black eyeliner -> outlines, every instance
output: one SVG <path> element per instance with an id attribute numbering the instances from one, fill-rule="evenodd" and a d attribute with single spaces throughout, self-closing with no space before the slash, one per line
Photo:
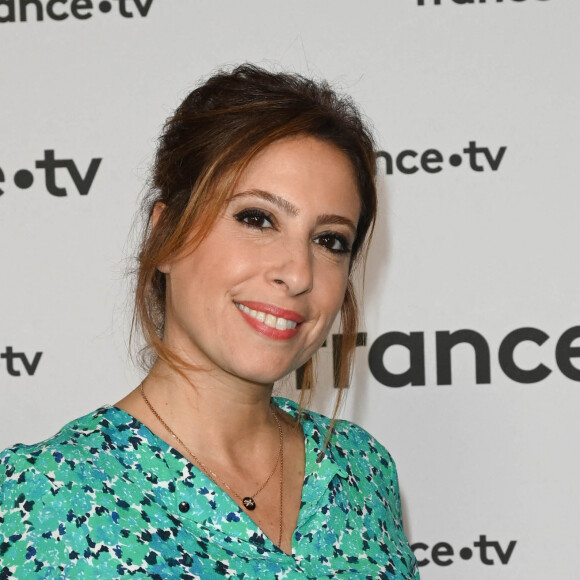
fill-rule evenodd
<path id="1" fill-rule="evenodd" d="M 340 242 L 343 248 L 338 250 L 330 248 L 326 246 L 321 246 L 330 252 L 339 255 L 348 254 L 352 252 L 352 246 L 348 242 L 347 238 L 343 235 L 336 232 L 323 232 L 317 236 L 317 238 L 328 237 L 334 238 Z"/>
<path id="2" fill-rule="evenodd" d="M 234 214 L 234 218 L 240 223 L 251 229 L 256 229 L 260 230 L 265 229 L 271 229 L 256 225 L 253 225 L 244 221 L 249 218 L 259 218 L 269 222 L 272 228 L 275 228 L 275 221 L 273 216 L 268 212 L 264 210 L 256 208 L 246 208 Z"/>

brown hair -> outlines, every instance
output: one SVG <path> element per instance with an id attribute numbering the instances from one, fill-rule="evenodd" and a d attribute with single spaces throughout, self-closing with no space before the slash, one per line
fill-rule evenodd
<path id="1" fill-rule="evenodd" d="M 156 267 L 184 248 L 195 224 L 196 231 L 191 248 L 195 247 L 209 231 L 230 196 L 241 174 L 256 154 L 275 141 L 292 136 L 309 135 L 332 144 L 346 154 L 353 166 L 361 201 L 361 212 L 351 258 L 351 274 L 358 257 L 365 256 L 376 213 L 375 159 L 373 138 L 356 107 L 348 97 L 340 96 L 325 82 L 316 82 L 296 74 L 274 73 L 250 64 L 243 64 L 230 71 L 220 71 L 189 94 L 164 126 L 153 167 L 149 192 L 144 201 L 146 224 L 139 252 L 133 327 L 141 330 L 146 343 L 141 362 L 148 368 L 159 357 L 181 374 L 189 365 L 163 343 L 166 289 L 165 276 Z M 350 378 L 353 353 L 356 345 L 358 310 L 352 284 L 349 280 L 341 311 L 342 353 L 335 370 L 339 389 L 334 415 Z M 300 405 L 314 382 L 313 362 L 311 358 L 303 368 Z M 152 224 L 153 209 L 159 202 L 165 206 L 154 228 Z"/>

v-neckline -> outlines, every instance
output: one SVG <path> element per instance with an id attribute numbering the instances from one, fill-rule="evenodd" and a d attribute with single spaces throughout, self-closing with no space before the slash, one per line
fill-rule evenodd
<path id="1" fill-rule="evenodd" d="M 154 432 L 140 420 L 127 411 L 113 405 L 108 408 L 129 418 L 138 428 L 139 432 L 146 432 L 148 445 L 163 448 L 164 454 L 163 460 L 169 471 L 168 476 L 175 480 L 174 472 L 167 460 L 167 455 L 171 456 L 186 468 L 190 473 L 194 473 L 196 478 L 200 478 L 205 487 L 213 488 L 222 494 L 224 498 L 235 508 L 235 514 L 246 522 L 248 529 L 254 529 L 266 541 L 270 542 L 273 549 L 291 557 L 295 556 L 295 535 L 296 529 L 293 530 L 291 538 L 292 553 L 286 552 L 272 540 L 238 503 L 227 490 L 205 473 L 202 469 L 192 462 L 179 450 Z M 303 433 L 304 449 L 304 475 L 302 486 L 303 491 L 306 480 L 308 457 L 307 449 L 309 442 L 304 430 L 300 424 Z M 285 403 L 290 400 L 272 396 L 271 401 L 280 411 L 288 412 Z M 300 514 L 304 505 L 302 493 L 297 523 L 300 522 Z M 294 418 L 297 413 L 291 412 L 289 414 Z M 278 405 L 279 400 L 283 402 L 283 406 Z M 184 513 L 179 515 L 184 518 Z M 296 410 L 290 407 L 292 412 Z"/>
<path id="2" fill-rule="evenodd" d="M 271 539 L 226 490 L 222 487 L 172 445 L 156 434 L 144 423 L 125 410 L 111 405 L 107 408 L 129 419 L 140 433 L 145 436 L 147 445 L 163 450 L 162 459 L 167 469 L 167 477 L 176 482 L 176 469 L 169 464 L 175 461 L 203 484 L 196 487 L 200 489 L 208 489 L 218 493 L 235 509 L 229 511 L 244 521 L 250 531 L 257 532 L 264 542 L 269 542 L 271 551 L 275 551 L 290 557 L 296 557 L 296 531 L 310 519 L 316 509 L 316 501 L 323 493 L 334 475 L 346 476 L 345 472 L 331 459 L 328 447 L 323 454 L 318 446 L 322 444 L 325 435 L 311 417 L 307 410 L 303 412 L 300 422 L 304 440 L 304 476 L 302 484 L 301 499 L 296 527 L 291 536 L 291 553 L 286 552 L 274 543 Z M 294 401 L 280 397 L 272 397 L 271 401 L 277 408 L 295 418 L 298 413 L 298 406 Z M 181 518 L 194 520 L 201 524 L 208 525 L 207 521 L 203 522 L 189 514 L 180 513 L 176 504 L 173 511 Z M 320 483 L 317 489 L 312 490 L 313 484 Z M 318 436 L 313 437 L 314 430 Z M 330 461 L 323 461 L 326 457 Z M 217 522 L 213 525 L 219 527 Z"/>

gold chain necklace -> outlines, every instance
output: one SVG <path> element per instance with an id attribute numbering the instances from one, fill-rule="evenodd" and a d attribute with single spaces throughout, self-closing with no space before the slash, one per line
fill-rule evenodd
<path id="1" fill-rule="evenodd" d="M 157 419 L 169 433 L 188 453 L 207 476 L 215 483 L 219 483 L 229 490 L 241 503 L 248 511 L 253 511 L 257 506 L 255 499 L 260 492 L 265 488 L 273 476 L 280 462 L 280 489 L 279 534 L 277 546 L 281 546 L 283 515 L 283 467 L 284 463 L 283 458 L 284 436 L 280 422 L 274 409 L 270 408 L 278 429 L 280 444 L 275 464 L 273 469 L 266 480 L 255 493 L 250 496 L 243 497 L 230 487 L 227 483 L 211 470 L 195 455 L 162 418 L 153 406 L 145 394 L 143 386 L 143 381 L 139 386 L 140 394 L 150 410 Z"/>

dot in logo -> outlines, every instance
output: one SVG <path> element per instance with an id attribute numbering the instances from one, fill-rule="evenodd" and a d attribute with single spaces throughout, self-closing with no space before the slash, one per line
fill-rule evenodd
<path id="1" fill-rule="evenodd" d="M 111 3 L 108 1 L 101 1 L 99 4 L 99 10 L 104 13 L 109 13 L 112 7 Z"/>
<path id="2" fill-rule="evenodd" d="M 17 171 L 14 177 L 14 182 L 17 187 L 21 189 L 27 189 L 32 185 L 34 180 L 33 175 L 30 171 L 23 169 Z"/>
<path id="3" fill-rule="evenodd" d="M 457 167 L 462 164 L 462 157 L 458 154 L 452 154 L 449 159 L 449 162 L 452 166 Z"/>
<path id="4" fill-rule="evenodd" d="M 472 557 L 473 553 L 471 549 L 467 547 L 465 547 L 460 550 L 459 554 L 461 558 L 465 560 L 469 560 Z"/>

